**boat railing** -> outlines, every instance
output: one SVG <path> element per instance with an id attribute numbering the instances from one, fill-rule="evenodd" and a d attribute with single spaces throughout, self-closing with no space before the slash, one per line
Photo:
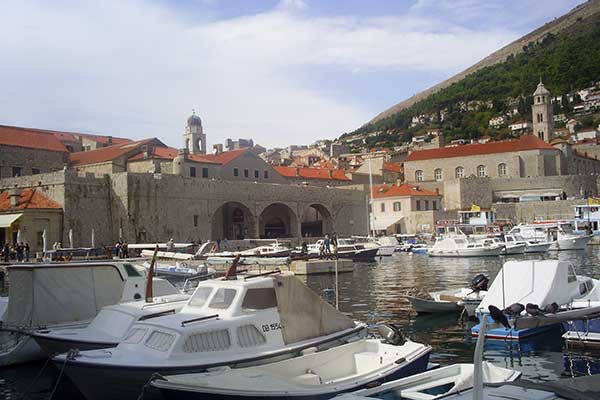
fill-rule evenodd
<path id="1" fill-rule="evenodd" d="M 174 314 L 175 314 L 176 310 L 174 309 L 168 309 L 170 310 L 166 310 L 159 312 L 153 313 L 141 316 L 138 320 L 139 321 L 144 321 L 149 319 L 167 315 Z"/>
<path id="2" fill-rule="evenodd" d="M 192 319 L 183 321 L 181 323 L 181 327 L 185 327 L 187 324 L 191 323 L 200 322 L 212 319 L 218 319 L 219 315 L 220 314 L 215 314 L 207 316 Z"/>
<path id="3" fill-rule="evenodd" d="M 245 276 L 244 279 L 245 280 L 251 279 L 259 277 L 267 276 L 281 273 L 281 270 L 279 269 L 275 269 L 275 270 L 253 275 Z"/>

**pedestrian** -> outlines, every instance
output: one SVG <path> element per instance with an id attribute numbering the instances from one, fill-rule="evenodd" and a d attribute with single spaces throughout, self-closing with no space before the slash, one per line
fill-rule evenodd
<path id="1" fill-rule="evenodd" d="M 320 240 L 318 243 L 319 247 L 319 258 L 323 258 L 324 256 L 325 251 L 325 247 L 324 240 Z"/>
<path id="2" fill-rule="evenodd" d="M 2 257 L 4 262 L 7 263 L 10 261 L 10 247 L 8 243 L 5 243 L 3 248 L 2 251 Z"/>
<path id="3" fill-rule="evenodd" d="M 121 247 L 122 249 L 122 253 L 124 259 L 128 258 L 128 242 L 125 240 L 122 245 Z"/>
<path id="4" fill-rule="evenodd" d="M 18 262 L 22 262 L 23 261 L 23 257 L 24 249 L 22 242 L 17 242 L 15 246 L 17 260 Z"/>
<path id="5" fill-rule="evenodd" d="M 118 258 L 122 258 L 122 244 L 120 240 L 115 244 L 116 252 L 116 254 Z"/>
<path id="6" fill-rule="evenodd" d="M 24 249 L 26 263 L 30 261 L 30 247 L 28 243 L 26 242 L 24 245 Z"/>
<path id="7" fill-rule="evenodd" d="M 174 251 L 175 247 L 174 243 L 174 239 L 173 238 L 169 238 L 171 239 L 167 242 L 167 251 L 172 252 Z"/>
<path id="8" fill-rule="evenodd" d="M 331 240 L 327 234 L 326 233 L 324 241 L 325 250 L 325 254 L 330 255 L 331 255 Z"/>
<path id="9" fill-rule="evenodd" d="M 338 245 L 338 239 L 337 234 L 335 231 L 332 236 L 332 240 L 333 252 L 337 257 Z"/>
<path id="10" fill-rule="evenodd" d="M 301 255 L 304 260 L 307 260 L 308 258 L 308 248 L 307 243 L 303 241 L 301 247 Z"/>

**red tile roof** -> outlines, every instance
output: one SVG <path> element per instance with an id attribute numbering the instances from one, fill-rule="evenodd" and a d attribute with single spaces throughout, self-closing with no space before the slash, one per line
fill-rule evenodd
<path id="1" fill-rule="evenodd" d="M 189 159 L 194 161 L 201 162 L 224 165 L 230 162 L 244 154 L 252 148 L 242 148 L 240 149 L 232 150 L 215 155 L 211 154 L 190 154 Z"/>
<path id="2" fill-rule="evenodd" d="M 305 168 L 301 168 L 281 166 L 274 166 L 274 169 L 280 174 L 285 177 L 292 178 L 319 179 L 329 180 L 331 179 L 336 180 L 349 181 L 350 179 L 345 174 L 344 170 L 338 169 Z"/>
<path id="3" fill-rule="evenodd" d="M 135 154 L 139 152 L 142 145 L 151 144 L 156 146 L 167 147 L 156 138 L 152 138 L 134 142 L 109 146 L 94 150 L 82 152 L 72 153 L 69 156 L 72 165 L 76 166 L 79 165 L 85 165 L 111 161 L 123 156 L 130 154 Z"/>
<path id="4" fill-rule="evenodd" d="M 373 186 L 372 198 L 377 198 L 394 197 L 411 196 L 434 196 L 438 197 L 441 196 L 437 193 L 419 188 L 415 186 L 406 184 L 401 184 L 400 186 L 394 185 L 388 185 L 385 184 L 381 185 L 377 185 Z"/>
<path id="5" fill-rule="evenodd" d="M 384 162 L 383 167 L 384 170 L 394 172 L 401 173 L 403 169 L 401 164 L 400 163 L 388 162 Z"/>
<path id="6" fill-rule="evenodd" d="M 0 211 L 4 211 L 14 209 L 61 209 L 62 207 L 54 201 L 49 199 L 42 193 L 34 189 L 25 189 L 21 191 L 18 203 L 16 207 L 11 207 L 9 192 L 7 191 L 0 192 Z"/>
<path id="7" fill-rule="evenodd" d="M 533 135 L 522 135 L 519 139 L 485 143 L 483 144 L 470 144 L 453 147 L 448 147 L 415 151 L 407 157 L 406 162 L 433 159 L 459 157 L 500 153 L 532 150 L 551 149 L 555 149 L 554 147 Z"/>
<path id="8" fill-rule="evenodd" d="M 43 131 L 32 129 L 0 125 L 0 145 L 4 145 L 53 151 L 60 152 L 68 152 L 66 148 L 57 137 L 50 133 Z"/>
<path id="9" fill-rule="evenodd" d="M 174 148 L 166 147 L 153 146 L 149 155 L 149 158 L 172 160 L 178 155 L 178 150 Z M 140 152 L 128 158 L 128 161 L 135 161 L 144 159 L 144 152 L 140 150 Z"/>

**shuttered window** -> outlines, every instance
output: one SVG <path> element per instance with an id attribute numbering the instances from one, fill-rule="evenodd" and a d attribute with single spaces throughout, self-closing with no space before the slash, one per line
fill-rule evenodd
<path id="1" fill-rule="evenodd" d="M 174 335 L 167 333 L 159 331 L 153 331 L 149 336 L 145 343 L 145 346 L 159 351 L 167 351 L 173 343 L 175 338 Z"/>
<path id="2" fill-rule="evenodd" d="M 240 347 L 249 347 L 258 346 L 266 343 L 266 339 L 258 329 L 253 325 L 245 325 L 237 328 L 237 333 L 238 343 Z"/>
<path id="3" fill-rule="evenodd" d="M 222 330 L 203 332 L 190 335 L 186 340 L 184 344 L 184 351 L 188 353 L 218 351 L 227 350 L 231 345 L 230 335 L 228 329 Z"/>

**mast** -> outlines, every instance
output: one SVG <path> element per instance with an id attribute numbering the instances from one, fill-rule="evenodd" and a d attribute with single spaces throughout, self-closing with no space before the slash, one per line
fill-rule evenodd
<path id="1" fill-rule="evenodd" d="M 374 238 L 375 236 L 375 230 L 373 224 L 371 224 L 371 215 L 373 215 L 373 220 L 375 219 L 374 215 L 374 211 L 372 199 L 373 193 L 372 194 L 373 189 L 372 174 L 371 159 L 370 155 L 368 159 L 369 181 L 369 200 L 370 212 L 368 216 L 371 236 Z"/>

